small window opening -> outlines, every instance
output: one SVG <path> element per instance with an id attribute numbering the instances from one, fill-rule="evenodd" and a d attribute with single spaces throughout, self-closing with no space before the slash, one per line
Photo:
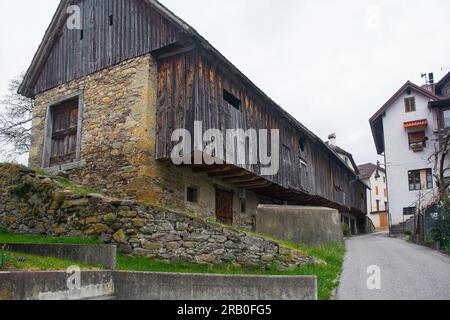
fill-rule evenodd
<path id="1" fill-rule="evenodd" d="M 114 19 L 113 15 L 110 15 L 109 18 L 109 25 L 112 26 L 113 26 L 114 20 Z"/>
<path id="2" fill-rule="evenodd" d="M 416 112 L 416 104 L 415 97 L 408 97 L 410 98 L 405 98 L 405 109 L 406 113 Z"/>
<path id="3" fill-rule="evenodd" d="M 84 38 L 84 31 L 82 28 L 80 31 L 80 40 L 83 40 Z"/>
<path id="4" fill-rule="evenodd" d="M 246 213 L 247 211 L 247 207 L 245 202 L 241 202 L 241 213 Z"/>
<path id="5" fill-rule="evenodd" d="M 187 201 L 193 203 L 198 203 L 198 189 L 190 187 L 188 187 L 187 190 Z"/>
<path id="6" fill-rule="evenodd" d="M 305 138 L 303 137 L 302 136 L 299 140 L 299 146 L 301 151 L 304 152 L 305 152 Z"/>
<path id="7" fill-rule="evenodd" d="M 49 163 L 50 167 L 75 162 L 77 154 L 78 132 L 79 110 L 79 100 L 77 98 L 65 101 L 58 105 L 51 107 L 51 114 L 52 122 L 51 131 L 50 154 L 50 159 Z"/>
<path id="8" fill-rule="evenodd" d="M 236 97 L 228 91 L 224 89 L 223 91 L 223 95 L 224 101 L 230 105 L 234 108 L 240 111 L 241 109 L 241 104 L 242 106 L 241 100 Z"/>

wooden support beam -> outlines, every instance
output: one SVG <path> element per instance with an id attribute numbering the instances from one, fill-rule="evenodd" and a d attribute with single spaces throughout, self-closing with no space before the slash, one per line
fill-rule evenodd
<path id="1" fill-rule="evenodd" d="M 255 177 L 256 175 L 252 173 L 250 173 L 242 169 L 240 171 L 233 174 L 230 174 L 223 178 L 224 181 L 230 180 L 234 180 L 234 179 L 243 177 L 248 176 Z"/>
<path id="2" fill-rule="evenodd" d="M 195 173 L 204 173 L 221 171 L 226 170 L 228 170 L 233 167 L 229 165 L 196 165 L 192 166 L 192 171 Z"/>
<path id="3" fill-rule="evenodd" d="M 258 182 L 250 183 L 246 183 L 236 184 L 237 187 L 246 189 L 251 190 L 266 188 L 270 187 L 271 183 L 267 181 L 262 181 L 264 182 L 256 181 Z"/>
<path id="4" fill-rule="evenodd" d="M 233 176 L 242 172 L 242 169 L 234 169 L 230 170 L 228 169 L 224 169 L 226 170 L 221 170 L 210 172 L 207 174 L 211 177 L 217 177 L 215 178 L 224 177 Z"/>
<path id="5" fill-rule="evenodd" d="M 247 182 L 251 182 L 259 180 L 260 181 L 264 181 L 263 179 L 259 177 L 252 174 L 248 174 L 242 175 L 231 177 L 227 177 L 222 179 L 224 182 L 232 184 L 243 183 Z"/>

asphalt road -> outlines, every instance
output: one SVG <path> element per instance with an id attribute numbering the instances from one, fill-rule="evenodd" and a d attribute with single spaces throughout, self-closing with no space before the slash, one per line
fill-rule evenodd
<path id="1" fill-rule="evenodd" d="M 450 257 L 428 248 L 408 243 L 401 239 L 390 239 L 385 232 L 371 235 L 356 237 L 347 240 L 347 252 L 344 264 L 344 271 L 341 277 L 341 283 L 337 293 L 337 300 L 450 300 Z M 378 284 L 376 276 L 377 268 L 373 268 L 370 275 L 367 269 L 372 266 L 379 267 L 381 290 L 373 289 Z M 373 290 L 369 290 L 367 282 L 370 276 L 369 284 Z"/>

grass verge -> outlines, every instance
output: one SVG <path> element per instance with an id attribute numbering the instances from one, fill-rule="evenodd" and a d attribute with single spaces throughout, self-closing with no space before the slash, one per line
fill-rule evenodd
<path id="1" fill-rule="evenodd" d="M 32 255 L 13 252 L 0 250 L 0 254 L 2 261 L 0 264 L 1 266 L 0 271 L 36 271 L 59 270 L 65 270 L 71 266 L 75 265 L 79 266 L 83 270 L 99 270 L 100 268 L 95 267 L 81 264 L 68 260 L 60 259 L 52 257 L 45 257 Z"/>
<path id="2" fill-rule="evenodd" d="M 95 189 L 84 186 L 77 185 L 71 182 L 67 179 L 61 177 L 56 180 L 57 183 L 65 189 L 73 192 L 76 194 L 80 195 L 84 195 L 95 194 L 104 195 L 104 194 Z"/>
<path id="3" fill-rule="evenodd" d="M 13 244 L 17 243 L 18 244 L 102 244 L 102 241 L 94 240 L 89 238 L 69 237 L 52 237 L 40 235 L 21 235 L 13 234 L 0 230 L 0 245 L 8 243 Z"/>

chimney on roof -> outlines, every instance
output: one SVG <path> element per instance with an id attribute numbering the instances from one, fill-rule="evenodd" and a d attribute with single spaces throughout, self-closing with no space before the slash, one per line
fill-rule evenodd
<path id="1" fill-rule="evenodd" d="M 329 146 L 336 147 L 337 145 L 337 137 L 335 133 L 333 133 L 328 136 L 328 140 Z"/>
<path id="2" fill-rule="evenodd" d="M 434 73 L 425 73 L 420 75 L 422 76 L 420 77 L 425 78 L 425 85 L 422 85 L 422 88 L 434 94 L 436 93 L 435 86 Z"/>

